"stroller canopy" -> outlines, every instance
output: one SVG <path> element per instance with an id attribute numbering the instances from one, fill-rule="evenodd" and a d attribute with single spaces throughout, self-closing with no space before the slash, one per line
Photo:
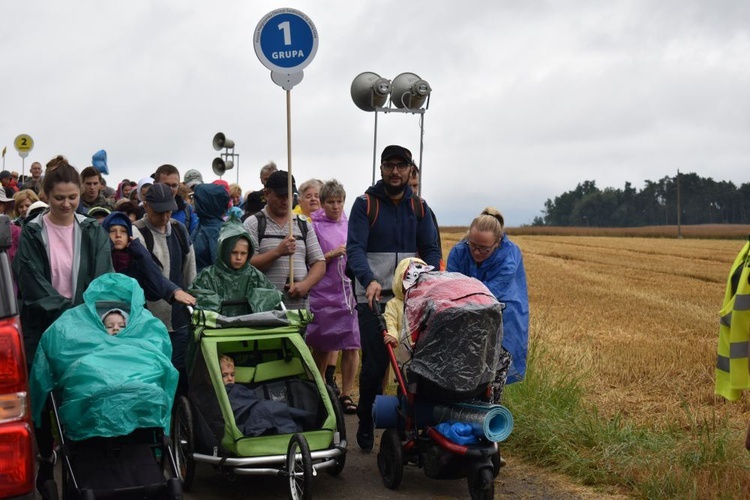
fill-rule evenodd
<path id="1" fill-rule="evenodd" d="M 54 390 L 61 401 L 59 413 L 67 438 L 74 440 L 127 435 L 139 428 L 160 427 L 168 430 L 170 417 L 178 376 L 170 361 L 172 348 L 166 327 L 146 309 L 143 291 L 135 280 L 122 274 L 108 273 L 94 280 L 84 294 L 84 303 L 67 311 L 44 332 L 32 366 L 30 384 L 33 418 L 38 423 L 48 394 Z M 127 314 L 127 326 L 115 336 L 107 334 L 101 316 L 111 309 L 120 309 Z"/>

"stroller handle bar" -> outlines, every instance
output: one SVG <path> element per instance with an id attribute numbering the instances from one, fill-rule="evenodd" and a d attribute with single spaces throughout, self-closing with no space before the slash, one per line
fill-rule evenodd
<path id="1" fill-rule="evenodd" d="M 406 385 L 393 350 L 393 348 L 390 344 L 386 344 L 385 346 L 392 366 L 397 378 L 398 384 L 402 394 L 407 394 Z M 387 327 L 381 309 L 379 301 L 374 300 L 373 303 L 372 310 L 378 322 L 378 326 L 384 338 L 388 333 Z"/>

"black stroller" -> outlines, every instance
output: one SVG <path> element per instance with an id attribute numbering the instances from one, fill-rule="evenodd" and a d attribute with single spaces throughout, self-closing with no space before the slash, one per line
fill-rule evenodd
<path id="1" fill-rule="evenodd" d="M 96 498 L 156 498 L 168 500 L 182 500 L 182 487 L 174 459 L 169 436 L 160 428 L 139 429 L 128 435 L 109 438 L 93 438 L 81 441 L 70 441 L 66 439 L 64 430 L 60 423 L 56 401 L 53 394 L 51 398 L 59 439 L 59 449 L 62 462 L 62 495 L 64 499 L 92 500 Z M 56 492 L 48 491 L 49 498 L 56 498 Z"/>
<path id="2" fill-rule="evenodd" d="M 499 458 L 497 442 L 506 438 L 512 427 L 512 415 L 503 407 L 487 403 L 490 383 L 494 377 L 502 336 L 502 306 L 480 281 L 455 273 L 430 272 L 420 275 L 415 285 L 408 289 L 405 298 L 404 324 L 399 347 L 399 363 L 391 345 L 387 347 L 398 384 L 399 396 L 377 396 L 373 411 L 376 427 L 386 429 L 381 438 L 377 462 L 384 484 L 392 490 L 400 485 L 405 465 L 415 465 L 423 469 L 427 476 L 434 479 L 454 479 L 466 477 L 472 499 L 491 499 L 494 495 L 494 479 L 499 471 Z M 471 427 L 471 436 L 446 435 L 444 430 L 460 424 L 465 433 Z M 374 309 L 379 318 L 381 331 L 387 331 L 378 305 Z"/>

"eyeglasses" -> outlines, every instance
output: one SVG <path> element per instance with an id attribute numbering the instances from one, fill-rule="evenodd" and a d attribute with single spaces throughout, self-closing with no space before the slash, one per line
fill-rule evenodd
<path id="1" fill-rule="evenodd" d="M 486 254 L 492 251 L 496 245 L 497 244 L 494 244 L 490 246 L 483 246 L 477 245 L 471 242 L 467 242 L 468 246 L 469 246 L 471 251 L 476 252 L 482 254 Z"/>
<path id="2" fill-rule="evenodd" d="M 399 172 L 405 172 L 413 166 L 409 163 L 401 162 L 403 163 L 385 163 L 381 164 L 381 168 L 386 172 L 392 172 L 396 167 Z"/>

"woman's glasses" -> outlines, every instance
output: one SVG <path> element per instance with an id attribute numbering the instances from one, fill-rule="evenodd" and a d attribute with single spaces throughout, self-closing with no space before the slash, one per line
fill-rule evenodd
<path id="1" fill-rule="evenodd" d="M 471 242 L 467 242 L 468 246 L 469 246 L 471 251 L 476 252 L 482 254 L 486 254 L 490 252 L 494 249 L 497 244 L 497 243 L 494 244 L 490 246 L 481 246 Z"/>

